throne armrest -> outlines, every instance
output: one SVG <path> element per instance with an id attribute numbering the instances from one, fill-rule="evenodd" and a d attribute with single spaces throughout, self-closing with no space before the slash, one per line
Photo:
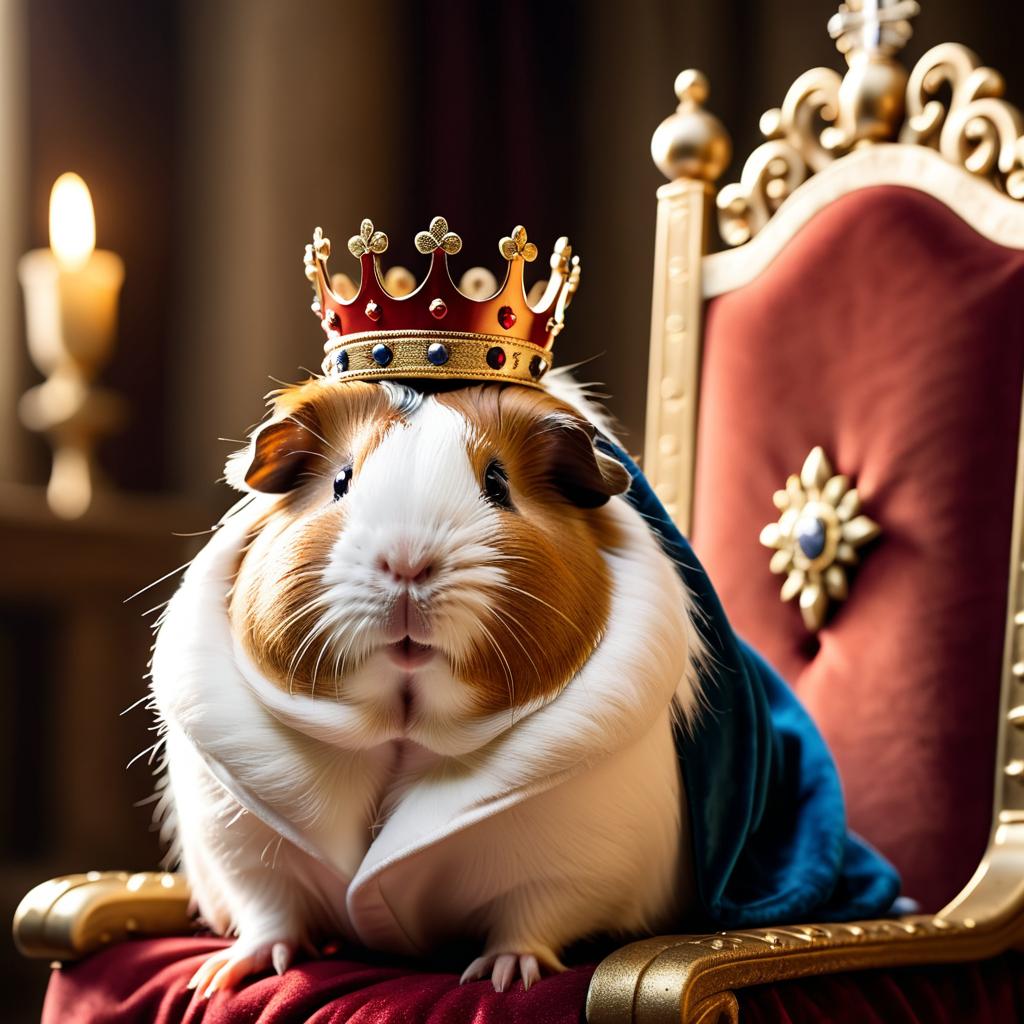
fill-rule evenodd
<path id="1" fill-rule="evenodd" d="M 15 943 L 21 953 L 27 957 L 66 961 L 77 959 L 103 946 L 132 937 L 186 934 L 193 930 L 189 887 L 183 876 L 165 872 L 91 872 L 61 876 L 42 883 L 31 890 L 22 900 L 15 913 L 12 932 Z"/>
<path id="2" fill-rule="evenodd" d="M 587 998 L 587 1024 L 739 1024 L 739 1006 L 733 990 L 799 978 L 868 969 L 976 961 L 995 956 L 1024 944 L 1024 836 L 1019 823 L 1007 823 L 998 830 L 985 858 L 961 894 L 938 914 L 905 916 L 839 924 L 802 925 L 651 938 L 626 945 L 602 960 L 592 979 Z"/>
<path id="3" fill-rule="evenodd" d="M 995 955 L 1007 949 L 1007 935 L 934 916 L 907 916 L 837 925 L 806 925 L 655 938 L 632 943 L 611 954 L 599 966 L 588 991 L 587 1024 L 624 1024 L 628 1022 L 688 1024 L 737 1024 L 740 1012 L 734 989 L 810 976 L 864 969 L 976 960 Z"/>

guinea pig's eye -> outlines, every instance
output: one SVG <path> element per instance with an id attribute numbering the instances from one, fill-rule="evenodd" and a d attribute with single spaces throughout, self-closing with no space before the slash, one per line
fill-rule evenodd
<path id="1" fill-rule="evenodd" d="M 334 500 L 340 500 L 347 492 L 351 483 L 353 472 L 351 466 L 346 466 L 339 471 L 336 476 L 333 483 L 333 492 Z"/>
<path id="2" fill-rule="evenodd" d="M 484 474 L 484 491 L 488 501 L 498 507 L 510 509 L 512 505 L 508 477 L 504 468 L 498 460 L 492 460 L 488 465 Z"/>

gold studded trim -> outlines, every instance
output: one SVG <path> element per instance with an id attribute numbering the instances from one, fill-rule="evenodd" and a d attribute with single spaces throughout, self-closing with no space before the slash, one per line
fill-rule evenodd
<path id="1" fill-rule="evenodd" d="M 438 378 L 513 382 L 538 387 L 551 366 L 551 353 L 536 346 L 497 335 L 410 330 L 386 332 L 366 332 L 331 339 L 322 366 L 325 375 L 341 380 L 354 379 L 378 380 L 387 379 Z M 436 343 L 444 344 L 449 353 L 448 361 L 439 367 L 427 359 L 427 348 Z M 388 366 L 380 366 L 372 357 L 372 350 L 378 344 L 385 344 L 394 353 Z M 501 369 L 494 369 L 487 362 L 487 352 L 496 347 L 504 351 L 507 360 Z M 537 356 L 543 361 L 543 368 L 535 378 L 529 369 Z M 347 369 L 341 371 L 337 362 L 343 351 L 347 357 Z"/>

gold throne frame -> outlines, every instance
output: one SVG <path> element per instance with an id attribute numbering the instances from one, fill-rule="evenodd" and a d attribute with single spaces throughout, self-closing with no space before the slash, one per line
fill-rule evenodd
<path id="1" fill-rule="evenodd" d="M 896 59 L 917 8 L 916 0 L 880 0 L 879 7 L 851 0 L 828 25 L 849 65 L 844 77 L 828 67 L 808 70 L 793 83 L 780 108 L 768 111 L 760 121 L 766 139 L 747 159 L 739 181 L 716 190 L 716 181 L 730 161 L 731 144 L 723 126 L 703 108 L 709 90 L 703 74 L 684 70 L 675 83 L 680 106 L 653 135 L 652 156 L 670 180 L 659 189 L 645 455 L 645 473 L 684 533 L 689 531 L 694 480 L 703 304 L 754 279 L 813 215 L 836 199 L 860 188 L 889 184 L 916 188 L 941 201 L 984 236 L 1007 247 L 1024 248 L 1024 118 L 1002 98 L 1002 78 L 964 47 L 950 42 L 930 49 L 909 73 Z M 663 1022 L 737 1024 L 739 1011 L 735 988 L 850 970 L 984 959 L 1024 943 L 1024 433 L 1022 415 L 1014 507 L 992 833 L 983 861 L 960 895 L 939 913 L 835 925 L 795 925 L 698 935 L 664 936 L 627 944 L 600 963 L 589 988 L 586 1013 L 589 1023 Z M 15 913 L 15 943 L 27 955 L 68 962 L 124 938 L 187 933 L 190 929 L 189 890 L 183 876 L 167 873 L 90 872 L 53 879 L 31 890 Z M 713 212 L 728 250 L 708 254 Z M 934 96 L 943 83 L 953 91 L 948 106 Z"/>
<path id="2" fill-rule="evenodd" d="M 795 80 L 781 106 L 764 114 L 759 125 L 766 139 L 747 158 L 739 181 L 716 190 L 716 181 L 730 160 L 731 144 L 723 126 L 703 108 L 709 90 L 704 76 L 690 69 L 676 78 L 678 109 L 654 132 L 651 155 L 670 182 L 659 188 L 645 447 L 645 474 L 682 530 L 689 532 L 695 471 L 703 313 L 705 301 L 752 282 L 815 214 L 843 195 L 880 184 L 915 188 L 942 202 L 983 236 L 1006 247 L 1024 249 L 1024 122 L 1019 111 L 1003 99 L 1003 79 L 967 48 L 951 42 L 931 48 L 908 73 L 897 59 L 918 8 L 914 0 L 884 0 L 878 5 L 849 0 L 827 26 L 849 66 L 844 77 L 829 68 L 810 69 Z M 1024 942 L 1024 452 L 1024 405 L 1022 401 L 1011 547 L 992 830 L 984 859 L 961 893 L 939 913 L 846 924 L 805 925 L 647 939 L 625 946 L 601 962 L 590 985 L 586 1017 L 591 1024 L 674 1021 L 686 1024 L 736 1024 L 740 1015 L 734 989 L 802 977 L 862 969 L 979 960 L 1001 953 Z M 708 254 L 713 214 L 726 250 Z M 947 105 L 936 96 L 944 87 L 952 94 Z"/>

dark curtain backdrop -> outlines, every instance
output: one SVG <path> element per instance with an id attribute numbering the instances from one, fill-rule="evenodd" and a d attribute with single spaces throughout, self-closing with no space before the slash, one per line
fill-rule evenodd
<path id="1" fill-rule="evenodd" d="M 103 449 L 110 475 L 125 489 L 186 492 L 217 507 L 225 500 L 213 487 L 229 445 L 260 417 L 270 377 L 290 380 L 319 361 L 320 331 L 309 310 L 300 252 L 317 223 L 337 242 L 334 268 L 349 263 L 343 242 L 366 214 L 391 234 L 389 258 L 419 268 L 411 236 L 439 212 L 465 237 L 464 262 L 498 266 L 496 240 L 520 221 L 544 250 L 558 234 L 568 233 L 585 261 L 582 285 L 559 347 L 559 363 L 589 360 L 581 374 L 603 383 L 635 449 L 641 446 L 655 189 L 661 180 L 647 153 L 651 131 L 673 108 L 672 80 L 681 67 L 699 66 L 712 80 L 711 106 L 729 126 L 738 155 L 727 181 L 756 142 L 759 113 L 778 102 L 797 73 L 814 64 L 841 65 L 824 27 L 835 6 L 828 0 L 764 0 L 474 3 L 455 0 L 390 0 L 371 4 L 339 0 L 200 0 L 166 3 L 23 0 L 28 35 L 29 135 L 25 216 L 10 229 L 28 245 L 45 244 L 48 190 L 58 172 L 74 167 L 94 189 L 100 244 L 121 251 L 128 266 L 119 349 L 104 378 L 132 400 L 133 425 Z M 906 60 L 949 38 L 966 43 L 1006 75 L 1011 94 L 1024 98 L 1019 56 L 1024 4 L 924 0 Z M 30 476 L 42 478 L 45 450 L 18 430 L 12 444 L 29 452 Z"/>

